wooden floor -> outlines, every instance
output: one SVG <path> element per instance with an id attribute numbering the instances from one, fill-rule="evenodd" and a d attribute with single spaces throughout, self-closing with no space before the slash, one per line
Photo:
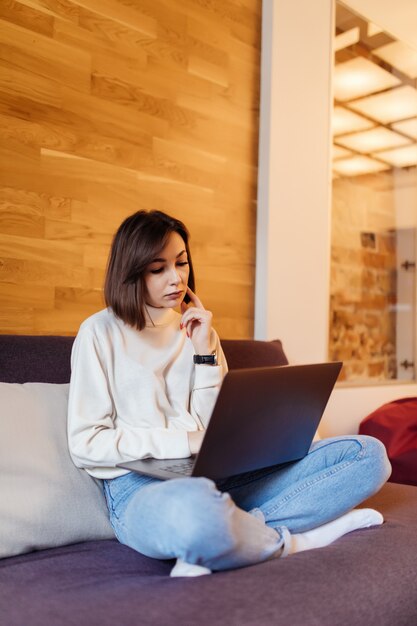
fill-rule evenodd
<path id="1" fill-rule="evenodd" d="M 253 325 L 261 0 L 0 0 L 0 333 L 39 334 L 75 334 L 81 321 L 103 307 L 102 284 L 110 243 L 115 229 L 126 216 L 139 209 L 162 209 L 185 221 L 190 230 L 199 293 L 206 306 L 214 312 L 216 327 L 222 337 L 252 337 Z"/>

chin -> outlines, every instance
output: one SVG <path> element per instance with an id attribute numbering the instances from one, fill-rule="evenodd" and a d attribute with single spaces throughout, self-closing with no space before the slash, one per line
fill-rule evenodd
<path id="1" fill-rule="evenodd" d="M 176 306 L 179 306 L 179 303 L 175 302 L 171 303 L 163 302 L 158 305 L 158 308 L 174 309 L 178 307 Z"/>

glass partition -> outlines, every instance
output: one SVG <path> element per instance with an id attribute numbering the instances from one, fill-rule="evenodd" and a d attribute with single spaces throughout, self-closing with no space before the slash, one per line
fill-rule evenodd
<path id="1" fill-rule="evenodd" d="M 357 382 L 386 381 L 392 379 L 415 380 L 415 360 L 416 293 L 415 284 L 417 205 L 417 32 L 415 46 L 394 37 L 390 33 L 349 9 L 345 3 L 336 2 L 333 132 L 333 159 L 330 312 L 329 358 L 343 360 L 342 381 Z"/>

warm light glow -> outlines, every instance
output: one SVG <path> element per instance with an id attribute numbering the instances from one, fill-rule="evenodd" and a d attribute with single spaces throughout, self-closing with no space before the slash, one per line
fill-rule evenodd
<path id="1" fill-rule="evenodd" d="M 395 123 L 392 125 L 395 130 L 402 132 L 412 138 L 417 140 L 417 117 L 412 119 L 406 120 L 399 122 Z"/>
<path id="2" fill-rule="evenodd" d="M 345 134 L 351 132 L 372 128 L 375 124 L 361 116 L 340 106 L 336 106 L 333 111 L 332 120 L 332 131 L 334 135 Z"/>
<path id="3" fill-rule="evenodd" d="M 410 86 L 404 86 L 384 93 L 371 96 L 348 104 L 352 109 L 375 119 L 384 124 L 415 116 L 417 113 L 417 90 Z"/>
<path id="4" fill-rule="evenodd" d="M 376 49 L 372 52 L 379 57 L 411 78 L 417 78 L 417 50 L 400 41 L 395 41 Z"/>
<path id="5" fill-rule="evenodd" d="M 367 36 L 370 37 L 381 33 L 382 31 L 383 33 L 383 29 L 372 22 L 370 22 L 368 23 L 367 32 Z"/>
<path id="6" fill-rule="evenodd" d="M 377 157 L 382 159 L 393 166 L 398 167 L 406 167 L 410 166 L 417 165 L 417 145 L 413 144 L 414 145 L 408 147 L 380 152 L 379 152 Z"/>
<path id="7" fill-rule="evenodd" d="M 395 147 L 407 145 L 412 141 L 394 132 L 382 127 L 378 127 L 373 129 L 351 135 L 343 136 L 339 136 L 337 139 L 338 143 L 347 148 L 364 153 L 370 153 L 378 150 L 382 150 Z"/>
<path id="8" fill-rule="evenodd" d="M 352 156 L 353 155 L 352 151 L 346 149 L 337 145 L 333 145 L 332 147 L 332 151 L 333 159 L 335 160 Z"/>
<path id="9" fill-rule="evenodd" d="M 334 46 L 334 50 L 337 51 L 343 49 L 359 42 L 360 36 L 360 31 L 359 27 L 355 27 L 351 29 L 340 34 L 335 37 Z"/>
<path id="10" fill-rule="evenodd" d="M 366 156 L 358 156 L 352 158 L 339 160 L 333 163 L 333 168 L 335 172 L 344 176 L 353 176 L 377 172 L 389 169 L 389 166 Z"/>
<path id="11" fill-rule="evenodd" d="M 334 73 L 334 97 L 340 101 L 345 101 L 354 99 L 379 91 L 399 85 L 401 81 L 390 73 L 368 60 L 362 57 L 358 57 L 336 65 Z"/>

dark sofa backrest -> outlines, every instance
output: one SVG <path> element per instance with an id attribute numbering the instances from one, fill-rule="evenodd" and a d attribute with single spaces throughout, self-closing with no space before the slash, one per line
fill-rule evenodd
<path id="1" fill-rule="evenodd" d="M 56 336 L 36 336 L 0 335 L 0 382 L 12 382 L 16 383 L 33 382 L 66 383 L 70 381 L 70 357 L 74 337 Z M 230 369 L 236 369 L 276 365 L 284 365 L 288 363 L 279 340 L 271 341 L 239 340 L 222 340 L 222 345 Z"/>

